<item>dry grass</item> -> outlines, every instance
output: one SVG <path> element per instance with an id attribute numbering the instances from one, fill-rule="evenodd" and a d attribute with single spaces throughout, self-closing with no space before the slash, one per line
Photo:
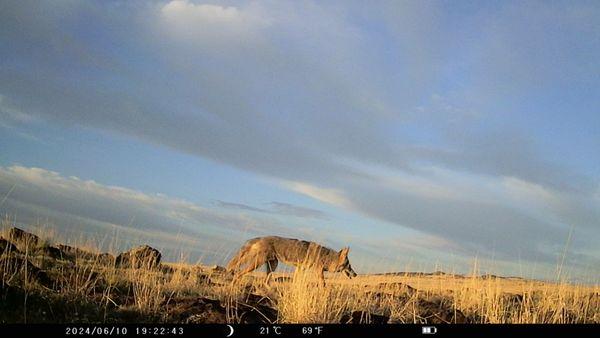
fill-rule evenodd
<path id="1" fill-rule="evenodd" d="M 54 241 L 47 235 L 43 242 L 36 247 L 22 243 L 16 243 L 22 253 L 4 252 L 0 263 L 2 300 L 4 305 L 0 305 L 0 322 L 45 322 L 52 321 L 75 322 L 120 322 L 135 321 L 180 322 L 199 317 L 197 305 L 189 305 L 184 311 L 169 304 L 180 304 L 182 300 L 204 298 L 218 300 L 225 310 L 223 321 L 240 322 L 251 307 L 260 319 L 269 317 L 263 313 L 265 308 L 250 304 L 249 296 L 258 295 L 276 311 L 275 321 L 281 323 L 337 323 L 343 315 L 356 311 L 363 311 L 368 315 L 363 319 L 369 323 L 369 314 L 388 316 L 392 323 L 466 322 L 473 323 L 600 323 L 600 288 L 596 286 L 544 282 L 524 279 L 449 275 L 363 275 L 351 280 L 330 274 L 325 287 L 320 287 L 312 273 L 277 274 L 273 277 L 288 277 L 287 281 L 273 281 L 268 288 L 262 284 L 263 275 L 259 271 L 246 276 L 239 284 L 231 285 L 231 276 L 217 269 L 183 263 L 163 263 L 160 268 L 148 269 L 118 268 L 99 259 L 91 259 L 87 256 L 64 259 L 50 258 L 40 253 L 40 247 Z M 43 299 L 43 309 L 36 308 Z M 87 243 L 88 251 L 96 251 Z"/>
<path id="2" fill-rule="evenodd" d="M 391 322 L 406 323 L 424 323 L 422 313 L 418 307 L 423 305 L 421 300 L 440 302 L 452 310 L 462 312 L 470 323 L 552 323 L 556 324 L 583 323 L 600 323 L 600 299 L 598 286 L 573 285 L 565 283 L 558 284 L 544 283 L 538 281 L 496 278 L 489 279 L 454 276 L 400 276 L 383 278 L 379 276 L 361 276 L 350 283 L 343 281 L 328 281 L 327 288 L 319 288 L 312 284 L 297 280 L 289 284 L 276 287 L 281 321 L 287 323 L 338 322 L 341 314 L 349 311 L 358 310 L 390 316 Z M 387 286 L 401 283 L 415 288 L 414 294 L 405 290 Z"/>

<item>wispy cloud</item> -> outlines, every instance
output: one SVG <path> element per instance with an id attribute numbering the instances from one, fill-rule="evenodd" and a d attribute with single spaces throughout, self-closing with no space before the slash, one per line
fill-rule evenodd
<path id="1" fill-rule="evenodd" d="M 325 213 L 319 210 L 311 208 L 299 206 L 288 203 L 274 201 L 267 204 L 269 208 L 259 208 L 240 203 L 227 202 L 218 200 L 214 203 L 221 208 L 223 208 L 255 212 L 262 213 L 275 214 L 305 218 L 323 219 L 327 218 Z"/>
<path id="2" fill-rule="evenodd" d="M 281 202 L 271 202 L 269 204 L 273 212 L 284 215 L 288 215 L 305 218 L 311 218 L 322 219 L 326 218 L 326 214 L 319 210 L 314 209 Z"/>
<path id="3" fill-rule="evenodd" d="M 215 203 L 218 207 L 230 209 L 249 211 L 256 212 L 264 213 L 268 213 L 269 211 L 268 210 L 254 207 L 245 204 L 239 203 L 227 202 L 219 200 L 215 201 Z"/>
<path id="4" fill-rule="evenodd" d="M 194 3 L 187 0 L 173 0 L 163 5 L 160 9 L 160 17 L 162 25 L 171 35 L 174 39 L 193 44 L 208 44 L 222 46 L 230 44 L 234 41 L 238 43 L 243 43 L 249 39 L 257 39 L 259 30 L 269 25 L 268 18 L 263 15 L 256 6 L 248 6 L 244 8 L 232 6 L 223 6 L 212 4 Z"/>
<path id="5" fill-rule="evenodd" d="M 291 190 L 296 192 L 313 198 L 319 201 L 323 202 L 340 207 L 348 208 L 351 207 L 351 203 L 349 199 L 345 196 L 341 190 L 334 189 L 328 188 L 324 188 L 302 182 L 283 182 L 283 185 Z"/>

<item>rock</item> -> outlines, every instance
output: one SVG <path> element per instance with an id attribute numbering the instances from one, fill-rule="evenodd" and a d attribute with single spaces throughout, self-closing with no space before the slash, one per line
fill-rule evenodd
<path id="1" fill-rule="evenodd" d="M 262 306 L 275 307 L 275 305 L 272 299 L 267 296 L 251 293 L 249 293 L 244 296 L 244 301 L 247 305 L 258 306 Z"/>
<path id="2" fill-rule="evenodd" d="M 71 246 L 62 244 L 57 244 L 57 248 L 61 249 L 64 253 L 74 259 L 77 258 L 81 258 L 90 260 L 96 258 L 97 254 L 80 249 L 76 247 Z"/>
<path id="3" fill-rule="evenodd" d="M 391 302 L 399 304 L 406 304 L 410 300 L 412 296 L 407 294 L 396 294 L 388 292 L 374 291 L 366 291 L 364 296 L 370 299 L 376 304 L 382 305 L 383 304 L 391 303 Z"/>
<path id="4" fill-rule="evenodd" d="M 162 264 L 160 266 L 160 270 L 165 274 L 174 274 L 176 270 L 172 267 L 168 265 Z"/>
<path id="5" fill-rule="evenodd" d="M 0 254 L 5 253 L 5 252 L 8 253 L 13 252 L 18 253 L 19 251 L 15 245 L 11 242 L 1 237 L 0 238 Z"/>
<path id="6" fill-rule="evenodd" d="M 161 253 L 157 250 L 149 246 L 144 245 L 119 254 L 116 258 L 115 261 L 116 266 L 121 267 L 144 268 L 152 269 L 157 267 L 160 265 L 161 257 Z"/>
<path id="7" fill-rule="evenodd" d="M 48 288 L 53 288 L 54 284 L 53 280 L 43 271 L 26 259 L 22 257 L 12 254 L 3 254 L 0 257 L 0 263 L 3 283 L 7 278 L 11 278 L 16 274 L 25 277 L 25 273 L 29 279 L 30 278 L 42 285 Z"/>
<path id="8" fill-rule="evenodd" d="M 58 248 L 53 246 L 43 246 L 35 249 L 34 254 L 35 255 L 41 255 L 54 259 L 67 259 L 68 255 Z"/>
<path id="9" fill-rule="evenodd" d="M 174 321 L 189 324 L 220 324 L 227 323 L 227 311 L 218 300 L 214 300 L 202 297 L 200 298 L 192 297 L 194 298 L 178 298 L 170 299 L 166 304 L 166 310 L 170 319 Z"/>
<path id="10" fill-rule="evenodd" d="M 103 264 L 113 264 L 115 260 L 114 256 L 108 253 L 96 253 L 85 250 L 75 247 L 63 244 L 59 244 L 55 246 L 61 250 L 66 257 L 71 260 L 81 259 L 93 261 L 96 261 Z"/>
<path id="11" fill-rule="evenodd" d="M 208 276 L 217 275 L 224 275 L 232 273 L 222 266 L 216 265 L 208 266 L 196 265 L 192 267 L 192 273 L 194 273 L 198 275 L 204 275 Z"/>
<path id="12" fill-rule="evenodd" d="M 375 287 L 368 285 L 364 287 L 368 288 L 365 292 L 365 297 L 369 298 L 375 302 L 375 303 L 380 305 L 391 302 L 401 304 L 405 304 L 409 301 L 414 298 L 417 293 L 416 289 L 406 284 L 398 282 L 393 282 L 391 283 L 378 283 Z"/>
<path id="13" fill-rule="evenodd" d="M 109 253 L 101 253 L 97 255 L 98 262 L 108 265 L 114 265 L 115 263 L 115 257 Z"/>
<path id="14" fill-rule="evenodd" d="M 226 268 L 223 267 L 218 265 L 214 265 L 210 267 L 209 268 L 208 270 L 213 273 L 223 273 L 227 271 Z"/>
<path id="15" fill-rule="evenodd" d="M 200 266 L 196 265 L 197 266 L 193 266 L 190 272 L 191 275 L 192 273 L 194 277 L 195 276 L 198 283 L 209 284 L 209 285 L 214 283 L 213 282 L 210 277 L 213 274 L 204 269 Z"/>
<path id="16" fill-rule="evenodd" d="M 248 294 L 244 297 L 244 301 L 236 302 L 236 312 L 241 324 L 271 324 L 276 322 L 278 318 L 278 311 L 274 308 L 274 304 L 270 298 L 264 296 L 253 294 Z"/>
<path id="17" fill-rule="evenodd" d="M 493 274 L 485 274 L 480 276 L 481 279 L 485 279 L 488 280 L 502 278 L 498 276 Z"/>
<path id="18" fill-rule="evenodd" d="M 435 324 L 456 323 L 463 324 L 468 322 L 467 318 L 460 310 L 456 309 L 444 299 L 440 298 L 435 298 L 430 300 L 418 299 L 415 303 L 417 317 L 418 315 L 425 324 Z"/>
<path id="19" fill-rule="evenodd" d="M 129 306 L 135 304 L 135 289 L 133 284 L 129 282 L 125 281 L 120 281 L 110 289 L 110 296 L 111 300 L 119 306 Z"/>
<path id="20" fill-rule="evenodd" d="M 8 234 L 8 239 L 17 245 L 23 252 L 25 248 L 30 248 L 36 246 L 41 243 L 41 239 L 36 235 L 25 231 L 19 228 L 11 227 Z"/>
<path id="21" fill-rule="evenodd" d="M 389 320 L 389 316 L 373 314 L 365 311 L 354 311 L 349 314 L 346 314 L 341 317 L 340 322 L 342 324 L 387 324 Z"/>
<path id="22" fill-rule="evenodd" d="M 206 298 L 177 298 L 171 299 L 166 302 L 166 310 L 170 321 L 195 324 L 221 324 L 235 321 L 244 324 L 267 324 L 276 323 L 278 316 L 278 312 L 272 306 L 271 300 L 266 297 L 253 294 L 248 294 L 243 301 L 237 301 L 231 304 L 229 315 L 226 309 L 219 300 L 214 300 Z"/>

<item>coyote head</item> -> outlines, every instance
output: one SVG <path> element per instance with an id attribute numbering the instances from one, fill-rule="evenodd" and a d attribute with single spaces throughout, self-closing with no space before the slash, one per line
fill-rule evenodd
<path id="1" fill-rule="evenodd" d="M 339 258 L 335 272 L 343 272 L 348 278 L 352 278 L 358 275 L 355 272 L 352 268 L 348 259 L 349 247 L 346 247 L 341 250 L 339 254 Z"/>

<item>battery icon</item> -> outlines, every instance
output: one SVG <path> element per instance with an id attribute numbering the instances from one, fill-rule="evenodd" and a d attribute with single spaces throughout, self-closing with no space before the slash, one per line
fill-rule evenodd
<path id="1" fill-rule="evenodd" d="M 437 328 L 433 326 L 423 326 L 422 329 L 422 334 L 436 334 L 437 332 Z"/>

